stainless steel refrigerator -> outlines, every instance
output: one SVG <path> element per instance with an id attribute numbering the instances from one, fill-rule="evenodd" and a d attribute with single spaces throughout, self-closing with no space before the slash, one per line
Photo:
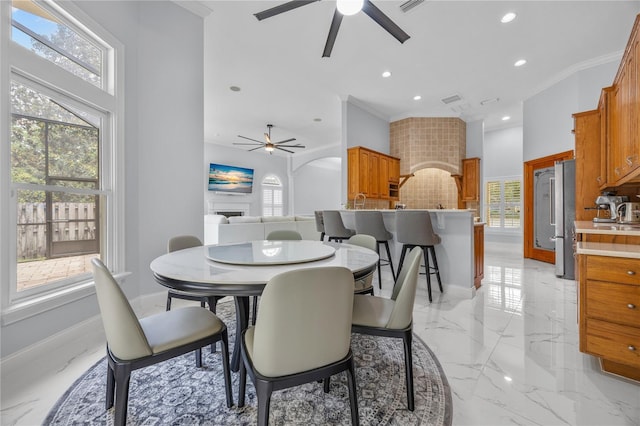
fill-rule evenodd
<path id="1" fill-rule="evenodd" d="M 575 227 L 574 223 L 575 219 L 575 160 L 566 160 L 568 161 L 556 162 L 555 167 L 554 185 L 552 187 L 554 194 L 553 198 L 554 204 L 552 211 L 552 225 L 555 225 L 555 235 L 553 239 L 555 240 L 555 271 L 557 276 L 567 279 L 575 279 L 575 268 L 574 247 Z"/>

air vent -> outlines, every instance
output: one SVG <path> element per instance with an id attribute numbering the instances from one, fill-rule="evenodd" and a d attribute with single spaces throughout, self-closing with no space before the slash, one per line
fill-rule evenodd
<path id="1" fill-rule="evenodd" d="M 447 105 L 458 102 L 462 100 L 462 97 L 459 95 L 456 94 L 449 96 L 442 99 L 441 100 L 443 103 Z"/>
<path id="2" fill-rule="evenodd" d="M 424 0 L 408 0 L 400 5 L 400 9 L 405 13 L 424 2 Z"/>

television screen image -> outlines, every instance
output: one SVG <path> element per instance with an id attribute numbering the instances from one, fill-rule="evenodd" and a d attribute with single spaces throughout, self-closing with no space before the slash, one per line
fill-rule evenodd
<path id="1" fill-rule="evenodd" d="M 208 186 L 208 190 L 212 191 L 242 194 L 250 194 L 252 191 L 253 178 L 254 170 L 252 169 L 218 164 L 210 163 Z"/>

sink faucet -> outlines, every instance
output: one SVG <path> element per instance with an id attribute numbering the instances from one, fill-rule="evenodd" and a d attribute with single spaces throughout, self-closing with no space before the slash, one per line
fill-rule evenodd
<path id="1" fill-rule="evenodd" d="M 354 209 L 364 209 L 366 200 L 366 196 L 363 193 L 359 193 L 354 197 L 353 204 Z M 361 201 L 358 200 L 362 199 L 361 200 Z"/>

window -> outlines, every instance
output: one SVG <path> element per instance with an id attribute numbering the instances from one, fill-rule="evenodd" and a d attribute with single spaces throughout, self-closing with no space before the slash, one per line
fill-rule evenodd
<path id="1" fill-rule="evenodd" d="M 519 177 L 517 178 L 502 178 L 490 180 L 486 182 L 485 213 L 488 228 L 507 230 L 519 230 L 521 227 L 521 182 Z"/>
<path id="2" fill-rule="evenodd" d="M 262 182 L 262 194 L 263 216 L 279 216 L 283 215 L 283 194 L 282 185 L 280 179 L 273 175 L 267 175 Z"/>
<path id="3" fill-rule="evenodd" d="M 11 16 L 9 48 L 2 51 L 0 61 L 9 79 L 2 81 L 1 110 L 5 112 L 0 127 L 10 142 L 2 145 L 3 165 L 2 180 L 10 185 L 10 194 L 1 201 L 9 210 L 0 228 L 2 238 L 13 242 L 9 259 L 2 259 L 2 293 L 3 323 L 10 323 L 93 292 L 90 258 L 99 257 L 116 273 L 123 272 L 123 182 L 121 159 L 123 123 L 115 118 L 123 113 L 123 85 L 110 87 L 108 82 L 116 81 L 115 74 L 122 75 L 122 50 L 119 43 L 68 2 L 15 0 L 11 3 L 0 2 L 1 16 Z M 8 23 L 2 20 L 0 27 Z"/>

